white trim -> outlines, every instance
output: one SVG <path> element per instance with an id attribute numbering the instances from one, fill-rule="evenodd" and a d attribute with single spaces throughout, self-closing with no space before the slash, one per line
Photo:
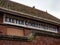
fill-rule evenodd
<path id="1" fill-rule="evenodd" d="M 3 18 L 3 22 L 5 22 L 6 13 L 5 15 L 4 13 Z"/>

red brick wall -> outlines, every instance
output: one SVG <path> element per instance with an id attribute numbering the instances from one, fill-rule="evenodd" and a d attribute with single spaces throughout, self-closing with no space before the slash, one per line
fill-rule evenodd
<path id="1" fill-rule="evenodd" d="M 29 35 L 32 31 L 33 30 L 25 29 L 24 28 L 25 36 Z"/>
<path id="2" fill-rule="evenodd" d="M 0 33 L 1 31 L 3 35 L 5 35 L 7 31 L 7 27 L 2 25 L 0 25 Z"/>
<path id="3" fill-rule="evenodd" d="M 3 15 L 0 15 L 0 23 L 4 22 L 3 21 Z"/>
<path id="4" fill-rule="evenodd" d="M 32 41 L 31 42 L 27 42 L 17 41 L 12 41 L 4 40 L 0 40 L 0 45 L 60 45 L 60 39 L 59 38 L 55 38 L 48 36 L 40 36 L 36 38 Z M 1 25 L 0 26 L 0 31 L 5 32 L 2 34 L 6 34 L 6 28 L 8 27 Z M 29 35 L 32 31 L 33 30 L 25 29 L 24 28 L 25 34 L 25 35 Z"/>
<path id="5" fill-rule="evenodd" d="M 57 38 L 49 37 L 40 36 L 39 38 L 34 40 L 35 41 L 30 42 L 26 42 L 18 41 L 12 41 L 4 40 L 0 40 L 0 45 L 60 45 L 60 39 Z"/>
<path id="6" fill-rule="evenodd" d="M 39 36 L 39 37 L 34 39 L 33 41 L 29 42 L 16 41 L 12 41 L 4 40 L 0 40 L 0 45 L 60 45 L 60 39 L 59 38 L 55 38 L 48 36 Z M 6 26 L 0 25 L 0 31 L 4 33 L 2 34 L 6 34 L 6 30 L 8 30 L 6 28 L 8 27 Z M 32 30 L 27 29 L 23 29 L 25 33 L 25 35 L 29 35 L 32 31 Z"/>

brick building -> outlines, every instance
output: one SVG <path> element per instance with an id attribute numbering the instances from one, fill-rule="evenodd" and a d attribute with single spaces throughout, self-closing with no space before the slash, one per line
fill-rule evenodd
<path id="1" fill-rule="evenodd" d="M 37 9 L 33 7 L 34 8 L 26 6 L 15 2 L 13 2 L 9 0 L 0 0 L 0 45 L 60 45 L 60 20 L 50 14 L 48 14 L 48 13 Z"/>

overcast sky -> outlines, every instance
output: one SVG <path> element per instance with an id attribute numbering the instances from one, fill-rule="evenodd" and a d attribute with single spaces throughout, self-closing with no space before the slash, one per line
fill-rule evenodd
<path id="1" fill-rule="evenodd" d="M 31 7 L 36 6 L 34 7 L 40 10 L 46 11 L 47 9 L 47 12 L 60 19 L 60 0 L 11 0 L 25 5 L 26 5 Z"/>

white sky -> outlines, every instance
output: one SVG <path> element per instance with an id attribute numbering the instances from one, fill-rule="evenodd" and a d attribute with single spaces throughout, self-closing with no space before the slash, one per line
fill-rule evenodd
<path id="1" fill-rule="evenodd" d="M 35 8 L 45 11 L 47 10 L 47 12 L 60 19 L 60 0 L 11 0 L 25 5 L 32 7 L 35 6 Z"/>

